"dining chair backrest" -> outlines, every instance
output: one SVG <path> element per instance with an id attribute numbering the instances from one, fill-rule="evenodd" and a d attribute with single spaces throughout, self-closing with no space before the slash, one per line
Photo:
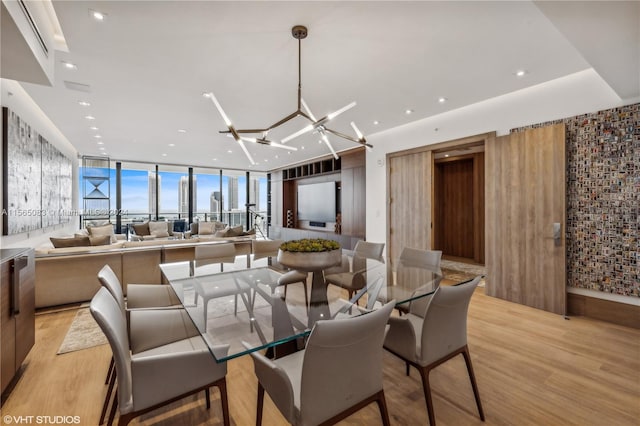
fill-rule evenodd
<path id="1" fill-rule="evenodd" d="M 282 240 L 252 240 L 252 252 L 255 259 L 271 256 L 276 256 L 280 247 L 284 241 Z"/>
<path id="2" fill-rule="evenodd" d="M 383 251 L 384 251 L 385 243 L 376 243 L 359 240 L 356 244 L 354 251 L 357 256 L 375 259 L 381 259 Z"/>
<path id="3" fill-rule="evenodd" d="M 98 273 L 98 279 L 103 287 L 106 288 L 118 304 L 122 312 L 125 313 L 125 300 L 123 291 L 122 286 L 120 281 L 110 266 L 107 263 Z"/>
<path id="4" fill-rule="evenodd" d="M 121 413 L 133 410 L 131 360 L 126 319 L 117 302 L 106 288 L 101 288 L 92 299 L 90 306 L 90 311 L 93 317 L 106 337 L 112 350 L 115 363 L 117 382 L 117 389 L 118 403 Z"/>
<path id="5" fill-rule="evenodd" d="M 218 244 L 196 245 L 194 258 L 195 256 L 196 265 L 200 266 L 213 263 L 234 263 L 235 261 L 236 251 L 234 243 L 222 243 Z"/>
<path id="6" fill-rule="evenodd" d="M 431 298 L 425 314 L 422 330 L 420 353 L 421 363 L 427 365 L 467 345 L 467 317 L 470 300 L 482 276 L 478 276 L 471 281 L 454 286 L 442 286 L 438 288 Z"/>
<path id="7" fill-rule="evenodd" d="M 399 260 L 397 267 L 397 280 L 401 281 L 410 279 L 414 282 L 419 282 L 423 281 L 428 285 L 418 290 L 421 292 L 429 292 L 433 291 L 438 287 L 440 280 L 432 280 L 432 272 L 440 270 L 442 251 L 434 250 L 429 250 L 404 247 L 400 253 Z M 409 312 L 416 315 L 423 317 L 428 304 L 430 300 L 430 296 L 426 296 L 412 301 L 409 305 Z M 405 274 L 412 274 L 415 276 L 406 279 Z M 419 269 L 424 267 L 424 271 Z"/>
<path id="8" fill-rule="evenodd" d="M 442 253 L 442 251 L 436 250 L 427 250 L 405 247 L 401 251 L 399 258 L 401 262 L 411 265 L 412 264 L 434 267 L 435 268 L 440 268 Z"/>
<path id="9" fill-rule="evenodd" d="M 385 327 L 396 301 L 391 301 L 378 310 L 353 318 L 317 321 L 310 335 L 305 350 L 302 370 L 300 402 L 301 424 L 317 424 L 351 407 L 355 401 L 360 401 L 382 390 L 382 357 Z"/>

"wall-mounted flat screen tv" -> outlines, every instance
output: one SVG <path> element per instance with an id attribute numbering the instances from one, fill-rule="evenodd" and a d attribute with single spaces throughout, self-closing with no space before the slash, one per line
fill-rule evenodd
<path id="1" fill-rule="evenodd" d="M 336 214 L 336 182 L 325 182 L 302 185 L 298 185 L 298 220 L 303 220 L 317 222 L 335 222 Z"/>

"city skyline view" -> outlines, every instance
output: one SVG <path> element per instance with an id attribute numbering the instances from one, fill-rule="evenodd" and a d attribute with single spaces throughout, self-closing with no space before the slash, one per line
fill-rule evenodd
<path id="1" fill-rule="evenodd" d="M 122 210 L 130 214 L 144 214 L 155 213 L 150 210 L 153 193 L 150 189 L 150 180 L 155 182 L 155 173 L 147 170 L 140 170 L 122 169 L 121 173 L 122 187 Z M 160 213 L 174 214 L 182 212 L 180 196 L 181 181 L 187 180 L 189 174 L 176 172 L 158 172 L 160 187 L 159 197 Z M 206 174 L 194 174 L 195 200 L 194 213 L 211 213 L 212 201 L 213 194 L 220 191 L 220 175 Z M 222 175 L 222 195 L 223 211 L 245 210 L 246 198 L 246 176 L 230 176 Z M 266 190 L 266 176 L 261 176 L 254 178 L 250 176 L 250 202 L 256 204 L 251 210 L 262 211 L 266 210 L 267 195 Z M 101 192 L 109 194 L 111 208 L 115 208 L 115 169 L 109 169 L 110 183 L 108 187 L 102 187 Z M 80 203 L 82 203 L 83 188 L 80 188 Z M 231 185 L 232 192 L 228 193 Z"/>

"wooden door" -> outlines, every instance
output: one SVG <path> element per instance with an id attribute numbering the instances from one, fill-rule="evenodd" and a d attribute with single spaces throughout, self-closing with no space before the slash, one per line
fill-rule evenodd
<path id="1" fill-rule="evenodd" d="M 486 184 L 485 188 L 486 204 L 486 294 L 497 297 L 559 314 L 565 314 L 566 310 L 565 207 L 565 131 L 563 123 L 500 137 L 485 144 Z"/>
<path id="2" fill-rule="evenodd" d="M 409 153 L 388 157 L 387 179 L 388 185 L 387 239 L 388 243 L 387 254 L 389 259 L 397 259 L 403 247 L 409 247 L 425 249 L 431 249 L 431 221 L 432 213 L 431 209 L 432 189 L 432 151 L 423 151 L 421 152 Z"/>
<path id="3" fill-rule="evenodd" d="M 466 158 L 453 161 L 436 162 L 436 168 L 434 188 L 434 248 L 441 251 L 446 255 L 474 259 L 474 222 L 473 197 L 474 181 L 473 158 Z"/>

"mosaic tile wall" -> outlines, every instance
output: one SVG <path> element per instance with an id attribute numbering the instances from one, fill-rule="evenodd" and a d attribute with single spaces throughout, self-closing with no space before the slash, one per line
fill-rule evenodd
<path id="1" fill-rule="evenodd" d="M 567 218 L 566 222 L 567 262 L 567 278 L 569 286 L 623 295 L 640 297 L 640 253 L 639 248 L 640 222 L 640 103 L 626 106 L 514 129 L 511 133 L 558 123 L 566 123 L 567 181 Z"/>

